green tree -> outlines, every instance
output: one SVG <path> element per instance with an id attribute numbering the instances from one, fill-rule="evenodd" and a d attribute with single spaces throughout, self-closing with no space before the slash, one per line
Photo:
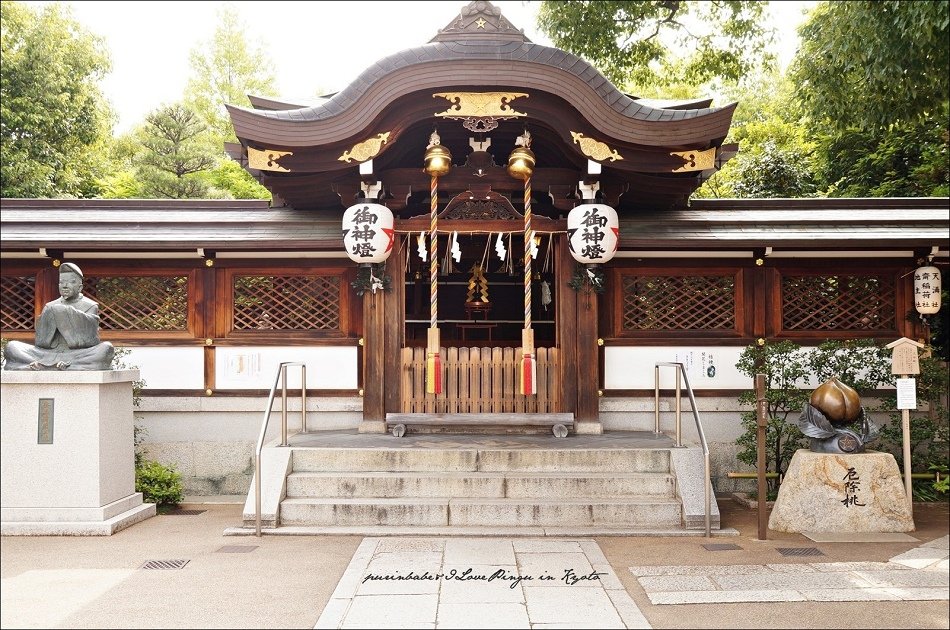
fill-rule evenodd
<path id="1" fill-rule="evenodd" d="M 207 139 L 207 128 L 197 114 L 180 103 L 161 107 L 147 116 L 142 135 L 143 152 L 135 158 L 137 175 L 146 196 L 161 198 L 198 198 L 208 196 L 208 185 L 198 174 L 210 170 L 215 164 L 215 157 L 210 151 Z"/>
<path id="2" fill-rule="evenodd" d="M 191 51 L 191 62 L 193 74 L 189 79 L 185 92 L 185 102 L 200 115 L 213 132 L 214 141 L 218 143 L 217 150 L 221 151 L 223 141 L 236 141 L 225 104 L 247 104 L 247 95 L 251 93 L 263 96 L 276 96 L 273 66 L 261 43 L 249 45 L 245 27 L 233 7 L 227 5 L 218 12 L 219 23 L 211 40 Z"/>
<path id="3" fill-rule="evenodd" d="M 695 193 L 694 197 L 734 198 L 812 197 L 822 192 L 816 157 L 817 141 L 800 116 L 795 116 L 794 87 L 787 77 L 776 71 L 754 73 L 740 84 L 727 86 L 722 91 L 725 99 L 739 103 L 726 143 L 738 143 L 740 149 L 738 155 L 728 162 Z"/>
<path id="4" fill-rule="evenodd" d="M 201 177 L 206 181 L 212 191 L 212 196 L 239 199 L 271 199 L 271 193 L 257 181 L 235 161 L 228 158 L 223 158 L 218 160 L 216 165 L 212 170 L 202 173 Z"/>
<path id="5" fill-rule="evenodd" d="M 617 86 L 636 90 L 679 83 L 701 84 L 715 77 L 738 80 L 764 61 L 769 62 L 768 46 L 772 41 L 772 31 L 764 27 L 763 13 L 767 3 L 735 0 L 712 2 L 677 0 L 650 0 L 634 1 L 612 0 L 558 1 L 544 0 L 539 7 L 538 25 L 556 46 L 587 59 Z M 677 56 L 673 50 L 689 50 L 692 54 Z"/>
<path id="6" fill-rule="evenodd" d="M 68 9 L 55 3 L 36 10 L 22 3 L 4 0 L 0 5 L 0 162 L 0 197 L 51 197 L 66 196 L 89 197 L 97 194 L 97 172 L 103 165 L 103 147 L 111 131 L 112 113 L 97 84 L 110 69 L 111 63 L 102 39 L 84 30 L 72 17 Z"/>
<path id="7" fill-rule="evenodd" d="M 136 174 L 136 161 L 143 149 L 140 128 L 136 129 L 112 138 L 108 151 L 110 166 L 98 183 L 103 198 L 109 199 L 132 198 L 142 198 L 146 196 L 143 187 Z"/>
<path id="8" fill-rule="evenodd" d="M 948 109 L 946 101 L 936 115 L 929 115 L 917 120 L 897 123 L 886 129 L 864 129 L 854 128 L 833 132 L 820 144 L 818 168 L 828 196 L 837 197 L 910 197 L 947 196 L 950 192 L 950 132 L 948 128 Z"/>
<path id="9" fill-rule="evenodd" d="M 937 114 L 950 96 L 950 34 L 950 2 L 925 0 L 856 0 L 847 2 L 825 2 L 817 5 L 799 31 L 801 43 L 791 69 L 801 104 L 813 123 L 839 130 L 857 129 L 885 129 L 895 124 L 918 120 Z"/>

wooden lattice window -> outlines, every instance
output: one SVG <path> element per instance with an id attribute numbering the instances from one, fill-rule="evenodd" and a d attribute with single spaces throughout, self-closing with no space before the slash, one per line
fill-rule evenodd
<path id="1" fill-rule="evenodd" d="M 150 275 L 146 276 L 85 276 L 83 292 L 99 304 L 100 316 L 100 329 L 105 330 L 132 331 L 186 331 L 188 326 L 188 275 Z"/>
<path id="2" fill-rule="evenodd" d="M 736 275 L 622 275 L 622 286 L 621 331 L 679 331 L 702 330 L 737 330 L 736 308 Z"/>
<path id="3" fill-rule="evenodd" d="M 848 331 L 895 330 L 895 281 L 893 275 L 788 275 L 781 278 L 782 327 L 789 331 Z"/>
<path id="4" fill-rule="evenodd" d="M 5 331 L 30 331 L 34 328 L 35 276 L 0 276 L 0 328 Z"/>
<path id="5" fill-rule="evenodd" d="M 233 275 L 233 330 L 240 331 L 282 330 L 287 331 L 336 331 L 341 329 L 341 280 L 338 276 L 322 275 Z"/>

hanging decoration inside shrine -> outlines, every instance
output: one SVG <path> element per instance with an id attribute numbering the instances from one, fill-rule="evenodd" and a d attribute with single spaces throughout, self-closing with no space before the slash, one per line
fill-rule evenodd
<path id="1" fill-rule="evenodd" d="M 486 313 L 490 310 L 491 306 L 489 298 L 489 288 L 488 281 L 484 274 L 484 268 L 479 264 L 474 264 L 471 269 L 471 276 L 468 282 L 465 300 L 465 308 L 467 314 Z"/>
<path id="2" fill-rule="evenodd" d="M 438 318 L 437 298 L 438 294 L 438 260 L 437 241 L 438 219 L 437 207 L 438 203 L 438 178 L 450 172 L 452 157 L 450 151 L 441 145 L 438 133 L 433 130 L 424 158 L 424 171 L 430 175 L 430 225 L 429 236 L 430 292 L 430 325 L 427 336 L 426 375 L 426 394 L 442 394 L 442 375 L 440 349 L 440 336 L 437 322 Z"/>
<path id="3" fill-rule="evenodd" d="M 535 157 L 530 148 L 531 142 L 530 132 L 525 128 L 524 134 L 516 139 L 516 146 L 509 157 L 507 171 L 513 177 L 524 181 L 524 327 L 522 334 L 522 358 L 519 373 L 519 390 L 522 395 L 535 395 L 537 391 L 537 372 L 534 348 L 534 333 L 532 327 L 532 254 L 534 247 L 532 224 L 531 192 L 531 179 L 535 164 Z"/>
<path id="4" fill-rule="evenodd" d="M 941 295 L 942 283 L 940 270 L 936 267 L 929 264 L 918 268 L 914 271 L 914 301 L 915 309 L 922 315 L 930 315 L 938 313 L 941 307 Z M 932 259 L 927 261 L 932 262 Z"/>

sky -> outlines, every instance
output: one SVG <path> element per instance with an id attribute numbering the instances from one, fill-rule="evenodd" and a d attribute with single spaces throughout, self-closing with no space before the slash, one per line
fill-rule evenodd
<path id="1" fill-rule="evenodd" d="M 348 1 L 244 1 L 228 3 L 236 9 L 251 39 L 260 42 L 274 64 L 279 95 L 292 100 L 338 91 L 378 59 L 408 48 L 425 44 L 456 16 L 467 0 L 402 1 L 398 2 Z M 119 115 L 114 134 L 128 131 L 158 106 L 180 100 L 190 72 L 190 50 L 211 39 L 217 24 L 216 12 L 225 3 L 202 1 L 104 1 L 84 0 L 68 2 L 75 17 L 87 30 L 102 37 L 112 56 L 113 70 L 102 82 L 102 90 Z M 801 21 L 802 9 L 816 2 L 771 2 L 770 7 L 778 31 L 776 49 L 781 63 L 788 64 L 798 43 L 795 29 Z M 493 2 L 513 25 L 523 29 L 529 39 L 544 46 L 552 43 L 535 28 L 538 1 L 498 0 Z M 25 4 L 41 5 L 47 2 L 29 2 Z"/>

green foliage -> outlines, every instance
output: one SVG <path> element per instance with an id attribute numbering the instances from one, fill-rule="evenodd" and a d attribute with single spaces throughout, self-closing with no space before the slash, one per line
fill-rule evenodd
<path id="1" fill-rule="evenodd" d="M 736 366 L 739 371 L 752 379 L 760 373 L 765 375 L 765 394 L 768 418 L 765 438 L 766 472 L 785 473 L 795 451 L 806 446 L 806 439 L 795 424 L 788 421 L 790 414 L 799 414 L 810 394 L 798 386 L 808 377 L 807 353 L 791 341 L 752 345 L 743 350 Z M 756 414 L 754 410 L 741 414 L 741 424 L 746 431 L 735 441 L 741 449 L 737 456 L 738 460 L 754 468 L 757 464 L 756 436 L 757 428 Z M 755 390 L 742 392 L 738 397 L 739 404 L 756 406 Z M 768 479 L 768 498 L 773 500 L 777 493 L 778 479 Z"/>
<path id="2" fill-rule="evenodd" d="M 392 279 L 385 271 L 385 263 L 374 263 L 367 266 L 360 266 L 357 271 L 357 276 L 355 280 L 351 282 L 351 286 L 355 289 L 356 295 L 362 297 L 366 292 L 370 292 L 374 293 L 378 290 L 387 291 L 390 287 Z"/>
<path id="3" fill-rule="evenodd" d="M 69 9 L 55 2 L 37 10 L 24 3 L 5 1 L 0 4 L 0 185 L 1 197 L 91 197 L 99 192 L 96 183 L 98 171 L 103 167 L 102 153 L 112 125 L 112 113 L 97 84 L 110 69 L 110 59 L 101 39 L 85 31 L 72 17 Z"/>
<path id="4" fill-rule="evenodd" d="M 222 151 L 222 142 L 235 139 L 225 104 L 247 105 L 247 95 L 276 96 L 273 64 L 266 54 L 263 44 L 249 45 L 245 26 L 240 20 L 234 7 L 226 5 L 218 13 L 218 24 L 211 40 L 191 51 L 191 62 L 193 74 L 189 79 L 185 92 L 186 103 L 197 113 L 213 132 L 215 150 Z"/>
<path id="5" fill-rule="evenodd" d="M 910 197 L 947 196 L 950 192 L 950 133 L 948 129 L 948 107 L 945 101 L 935 113 L 912 121 L 902 121 L 886 129 L 863 129 L 854 128 L 835 132 L 826 138 L 820 151 L 819 172 L 826 184 L 828 197 Z"/>
<path id="6" fill-rule="evenodd" d="M 946 363 L 934 357 L 920 358 L 920 374 L 916 376 L 918 410 L 910 410 L 910 439 L 912 472 L 933 472 L 932 467 L 946 466 L 950 453 L 948 447 L 950 414 L 944 403 L 948 386 L 948 369 Z M 889 413 L 890 421 L 881 431 L 881 440 L 877 448 L 893 454 L 901 470 L 903 470 L 903 436 L 901 412 L 896 409 L 896 395 L 888 394 L 881 399 L 881 408 Z M 933 500 L 937 497 L 929 483 L 914 485 L 915 498 L 919 500 Z M 926 405 L 919 404 L 926 401 Z"/>
<path id="7" fill-rule="evenodd" d="M 176 505 L 184 500 L 184 493 L 181 473 L 177 472 L 174 467 L 170 467 L 153 460 L 145 460 L 136 469 L 135 491 L 143 493 L 145 502 L 154 503 L 158 506 L 165 506 Z"/>
<path id="8" fill-rule="evenodd" d="M 926 0 L 854 0 L 847 2 L 825 2 L 818 4 L 799 31 L 801 43 L 791 70 L 803 106 L 813 122 L 840 130 L 851 129 L 885 129 L 897 123 L 916 121 L 935 115 L 950 96 L 950 57 L 947 53 L 950 18 L 950 3 Z"/>
<path id="9" fill-rule="evenodd" d="M 215 154 L 210 151 L 207 136 L 207 128 L 195 112 L 180 103 L 161 107 L 148 115 L 142 133 L 143 150 L 135 159 L 137 176 L 145 193 L 150 197 L 179 199 L 207 197 L 208 185 L 198 174 L 211 169 L 215 164 Z"/>
<path id="10" fill-rule="evenodd" d="M 539 27 L 556 46 L 587 59 L 618 87 L 640 90 L 644 88 L 682 83 L 696 85 L 717 77 L 738 80 L 759 64 L 772 62 L 768 49 L 773 33 L 762 26 L 765 3 L 734 0 L 716 2 L 652 0 L 640 1 L 606 0 L 569 2 L 546 0 L 541 3 L 538 16 Z M 678 57 L 673 53 L 675 49 L 692 51 L 689 55 Z"/>
<path id="11" fill-rule="evenodd" d="M 933 489 L 938 495 L 947 494 L 950 490 L 950 476 L 947 475 L 950 470 L 946 464 L 933 464 L 929 466 L 928 470 L 935 473 L 939 477 L 933 481 Z"/>
<path id="12" fill-rule="evenodd" d="M 739 85 L 734 85 L 722 90 L 725 98 L 738 104 L 726 143 L 739 143 L 740 152 L 693 194 L 697 198 L 739 198 L 812 197 L 820 193 L 820 184 L 815 157 L 816 145 L 814 135 L 801 120 L 791 115 L 794 110 L 794 87 L 788 79 L 775 72 L 762 72 L 750 77 Z"/>
<path id="13" fill-rule="evenodd" d="M 766 433 L 766 456 L 767 472 L 785 473 L 795 451 L 809 445 L 795 424 L 798 414 L 807 402 L 813 388 L 833 376 L 857 390 L 867 412 L 881 411 L 889 413 L 890 422 L 881 428 L 880 441 L 873 445 L 873 449 L 891 453 L 903 467 L 901 416 L 896 410 L 896 396 L 891 389 L 880 397 L 880 406 L 876 408 L 867 406 L 868 398 L 878 395 L 883 386 L 892 384 L 890 350 L 870 340 L 825 341 L 811 350 L 789 341 L 749 346 L 742 353 L 736 367 L 751 379 L 758 373 L 765 374 L 768 421 Z M 913 472 L 924 472 L 932 466 L 945 466 L 948 459 L 948 412 L 941 402 L 948 385 L 948 371 L 945 363 L 934 358 L 923 358 L 921 362 L 921 373 L 917 378 L 918 400 L 929 401 L 928 410 L 911 413 L 911 443 Z M 752 411 L 741 414 L 744 432 L 736 442 L 742 449 L 737 456 L 740 461 L 754 467 L 756 463 L 756 414 Z M 934 500 L 940 493 L 929 484 L 917 484 L 914 495 L 921 500 Z M 746 391 L 739 395 L 740 404 L 755 406 L 755 391 Z M 777 480 L 769 480 L 769 500 L 777 495 Z"/>
<path id="14" fill-rule="evenodd" d="M 929 326 L 931 337 L 931 342 L 936 357 L 945 362 L 950 362 L 950 288 L 945 286 L 941 293 L 941 307 L 938 313 L 930 316 L 926 316 L 925 323 Z"/>
<path id="15" fill-rule="evenodd" d="M 805 198 L 814 196 L 817 188 L 814 175 L 805 157 L 797 152 L 780 148 L 773 141 L 767 141 L 754 152 L 739 156 L 734 175 L 733 192 L 736 198 Z"/>
<path id="16" fill-rule="evenodd" d="M 209 186 L 214 197 L 220 197 L 242 199 L 271 199 L 271 193 L 265 187 L 260 184 L 234 160 L 226 158 L 219 160 L 216 166 L 211 170 L 203 172 L 201 176 Z"/>
<path id="17" fill-rule="evenodd" d="M 592 292 L 599 294 L 604 293 L 606 286 L 606 279 L 603 271 L 600 266 L 592 265 L 590 266 L 575 262 L 574 271 L 568 285 L 572 289 L 577 292 L 584 291 L 588 294 Z"/>
<path id="18" fill-rule="evenodd" d="M 127 364 L 126 359 L 131 352 L 130 348 L 124 347 L 116 347 L 110 368 L 114 370 L 138 369 L 138 367 Z M 146 385 L 145 379 L 140 379 L 132 382 L 133 406 L 137 408 L 140 406 L 142 393 Z"/>
<path id="19" fill-rule="evenodd" d="M 869 339 L 839 340 L 825 341 L 807 354 L 807 366 L 811 379 L 811 384 L 816 386 L 833 377 L 837 377 L 840 381 L 855 389 L 863 397 L 873 395 L 876 390 L 885 385 L 893 384 L 893 377 L 890 372 L 891 366 L 891 351 Z"/>

